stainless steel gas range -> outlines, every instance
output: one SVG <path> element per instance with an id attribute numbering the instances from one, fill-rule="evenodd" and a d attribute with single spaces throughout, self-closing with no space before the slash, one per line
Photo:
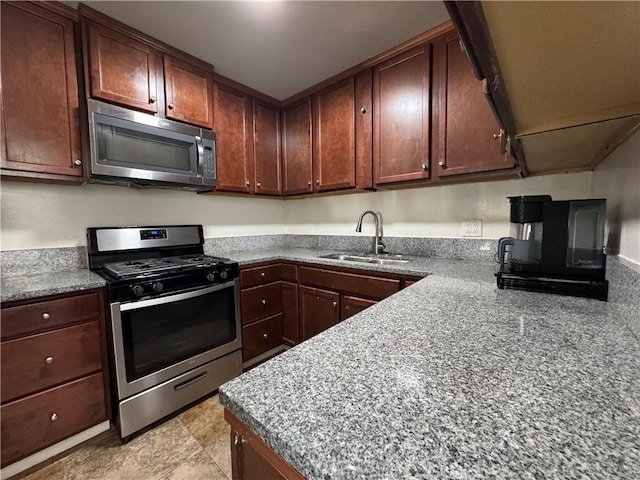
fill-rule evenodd
<path id="1" fill-rule="evenodd" d="M 112 379 L 116 420 L 121 437 L 126 440 L 130 435 L 215 390 L 223 383 L 242 373 L 241 336 L 239 305 L 238 264 L 228 259 L 203 255 L 203 231 L 200 225 L 175 226 L 87 228 L 89 267 L 108 281 L 108 288 L 111 318 L 110 325 Z"/>

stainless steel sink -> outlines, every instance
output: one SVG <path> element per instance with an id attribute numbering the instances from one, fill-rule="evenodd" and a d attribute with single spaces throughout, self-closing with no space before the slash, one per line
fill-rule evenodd
<path id="1" fill-rule="evenodd" d="M 331 259 L 348 262 L 356 262 L 373 264 L 384 265 L 406 264 L 410 261 L 401 255 L 389 254 L 379 254 L 377 255 L 371 254 L 336 253 L 318 257 L 321 258 Z"/>

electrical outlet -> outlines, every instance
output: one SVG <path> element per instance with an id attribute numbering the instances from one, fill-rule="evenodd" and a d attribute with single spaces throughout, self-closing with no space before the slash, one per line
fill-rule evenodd
<path id="1" fill-rule="evenodd" d="M 482 219 L 472 219 L 470 220 L 462 220 L 462 237 L 478 237 L 482 236 Z"/>

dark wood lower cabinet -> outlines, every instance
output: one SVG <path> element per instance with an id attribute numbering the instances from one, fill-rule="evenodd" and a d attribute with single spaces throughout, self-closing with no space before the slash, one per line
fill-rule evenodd
<path id="1" fill-rule="evenodd" d="M 243 360 L 246 361 L 281 345 L 283 337 L 282 320 L 282 314 L 278 314 L 259 321 L 255 322 L 250 325 L 243 327 Z"/>
<path id="2" fill-rule="evenodd" d="M 305 480 L 302 475 L 278 455 L 235 416 L 225 409 L 224 415 L 225 419 L 231 426 L 231 430 L 232 476 L 232 480 Z"/>
<path id="3" fill-rule="evenodd" d="M 303 286 L 299 286 L 300 312 L 300 318 L 302 333 L 302 341 L 306 340 L 338 323 L 340 319 L 339 314 L 339 309 L 340 293 L 309 287 Z"/>
<path id="4" fill-rule="evenodd" d="M 292 346 L 299 343 L 298 306 L 298 286 L 296 283 L 286 282 L 282 282 L 282 312 L 283 334 L 282 339 L 285 344 Z"/>
<path id="5" fill-rule="evenodd" d="M 377 303 L 376 301 L 352 296 L 344 295 L 341 300 L 341 306 L 340 321 L 344 320 L 360 312 Z"/>

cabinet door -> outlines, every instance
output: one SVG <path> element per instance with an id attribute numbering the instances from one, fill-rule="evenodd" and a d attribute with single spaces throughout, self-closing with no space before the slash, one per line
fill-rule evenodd
<path id="1" fill-rule="evenodd" d="M 78 85 L 73 21 L 25 1 L 17 5 L 1 2 L 1 77 L 2 135 L 1 162 L 2 168 L 35 172 L 68 175 L 79 177 L 84 174 L 79 164 L 81 157 L 79 115 Z"/>
<path id="2" fill-rule="evenodd" d="M 499 126 L 483 93 L 482 82 L 476 79 L 466 55 L 456 35 L 448 35 L 436 45 L 436 59 L 439 71 L 439 104 L 438 173 L 440 177 L 513 168 L 514 164 L 509 152 L 500 154 L 500 138 L 494 139 L 494 134 L 499 134 Z"/>
<path id="3" fill-rule="evenodd" d="M 341 299 L 341 312 L 340 319 L 341 321 L 354 315 L 377 303 L 376 301 L 350 296 L 344 295 Z"/>
<path id="4" fill-rule="evenodd" d="M 252 193 L 254 189 L 252 182 L 253 162 L 251 124 L 252 99 L 245 93 L 217 83 L 214 88 L 216 145 L 217 153 L 217 182 L 216 191 L 242 192 Z"/>
<path id="5" fill-rule="evenodd" d="M 282 338 L 283 342 L 289 345 L 296 345 L 299 341 L 298 310 L 298 284 L 287 282 L 282 282 L 282 310 L 283 332 Z"/>
<path id="6" fill-rule="evenodd" d="M 157 87 L 162 78 L 162 58 L 160 54 L 148 46 L 127 36 L 97 24 L 89 24 L 89 53 L 91 80 L 91 96 L 126 105 L 133 108 L 153 113 L 158 113 L 158 91 L 162 92 L 162 88 Z"/>
<path id="7" fill-rule="evenodd" d="M 166 100 L 166 117 L 208 128 L 212 128 L 213 122 L 213 87 L 212 74 L 195 66 L 172 57 L 165 54 L 164 59 L 164 69 Z"/>
<path id="8" fill-rule="evenodd" d="M 338 323 L 339 321 L 339 293 L 310 287 L 300 286 L 299 289 L 301 322 L 302 328 L 302 340 L 306 340 Z"/>
<path id="9" fill-rule="evenodd" d="M 313 131 L 314 153 L 314 166 L 316 183 L 315 191 L 323 191 L 355 188 L 355 82 L 353 76 L 332 86 L 313 96 L 314 127 Z"/>
<path id="10" fill-rule="evenodd" d="M 281 179 L 280 138 L 280 112 L 279 108 L 256 99 L 253 99 L 253 138 L 255 173 L 255 194 L 278 195 L 282 194 Z"/>
<path id="11" fill-rule="evenodd" d="M 373 81 L 374 111 L 374 183 L 381 184 L 429 178 L 430 126 L 430 66 L 431 44 L 426 44 L 399 55 L 375 67 Z"/>
<path id="12" fill-rule="evenodd" d="M 291 195 L 309 193 L 313 193 L 312 150 L 312 139 L 311 135 L 312 115 L 311 97 L 301 102 L 285 108 L 283 112 L 283 144 L 284 195 Z"/>

